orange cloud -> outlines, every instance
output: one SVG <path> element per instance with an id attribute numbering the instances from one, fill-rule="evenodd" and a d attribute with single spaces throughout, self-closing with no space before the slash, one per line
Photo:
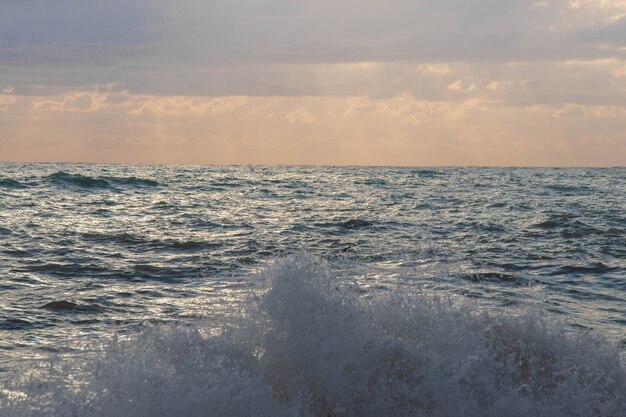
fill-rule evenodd
<path id="1" fill-rule="evenodd" d="M 3 112 L 8 110 L 8 106 L 17 102 L 17 97 L 6 94 L 1 94 L 0 97 L 0 111 L 4 111 Z"/>
<path id="2" fill-rule="evenodd" d="M 300 108 L 290 112 L 285 115 L 285 119 L 290 123 L 295 124 L 308 124 L 312 123 L 316 120 L 316 116 L 314 115 L 305 108 Z"/>
<path id="3" fill-rule="evenodd" d="M 101 110 L 107 106 L 108 93 L 101 93 L 97 91 L 92 92 L 78 91 L 66 93 L 59 98 L 49 98 L 37 100 L 33 102 L 33 109 L 36 111 L 59 111 L 82 112 L 93 112 Z"/>
<path id="4" fill-rule="evenodd" d="M 130 97 L 132 103 L 127 114 L 136 115 L 148 114 L 159 115 L 172 115 L 176 116 L 185 115 L 193 115 L 208 114 L 213 116 L 217 116 L 234 110 L 247 104 L 247 98 L 242 96 L 210 98 L 204 97 L 174 96 L 159 97 L 151 96 L 140 96 Z"/>
<path id="5" fill-rule="evenodd" d="M 185 96 L 163 97 L 136 95 L 126 92 L 70 92 L 52 97 L 12 97 L 10 111 L 0 112 L 0 155 L 3 160 L 43 160 L 109 162 L 310 164 L 430 165 L 626 165 L 626 110 L 620 105 L 555 104 L 511 105 L 489 98 L 490 92 L 485 88 L 478 92 L 484 96 L 448 101 L 421 100 L 408 93 L 388 98 L 350 97 L 195 97 Z"/>

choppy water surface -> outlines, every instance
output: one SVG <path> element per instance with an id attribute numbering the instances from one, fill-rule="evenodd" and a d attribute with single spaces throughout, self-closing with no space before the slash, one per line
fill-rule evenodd
<path id="1" fill-rule="evenodd" d="M 513 415 L 624 415 L 626 327 L 626 169 L 551 169 L 296 167 L 187 167 L 51 164 L 0 164 L 0 382 L 0 415 L 76 415 L 62 404 L 73 403 L 79 415 L 185 415 L 321 415 L 325 416 L 414 415 Z M 35 375 L 56 388 L 29 391 L 14 373 L 35 369 L 34 358 L 63 367 L 55 374 Z M 79 386 L 64 388 L 63 376 L 73 375 Z M 169 362 L 179 355 L 180 370 Z"/>

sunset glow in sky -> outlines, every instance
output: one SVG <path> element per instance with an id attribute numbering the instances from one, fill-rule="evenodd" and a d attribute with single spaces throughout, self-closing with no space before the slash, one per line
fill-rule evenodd
<path id="1" fill-rule="evenodd" d="M 321 0 L 308 2 L 288 0 L 0 0 L 0 161 L 77 161 L 126 163 L 259 164 L 621 166 L 626 165 L 626 0 L 449 0 L 427 1 L 389 0 Z"/>

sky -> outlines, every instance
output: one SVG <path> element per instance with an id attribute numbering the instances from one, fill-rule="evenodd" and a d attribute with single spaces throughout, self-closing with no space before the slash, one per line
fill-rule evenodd
<path id="1" fill-rule="evenodd" d="M 564 0 L 546 1 L 506 0 L 316 0 L 311 2 L 287 0 L 0 0 L 0 161 L 213 164 L 290 164 L 434 166 L 463 165 L 516 166 L 626 166 L 626 0 Z"/>

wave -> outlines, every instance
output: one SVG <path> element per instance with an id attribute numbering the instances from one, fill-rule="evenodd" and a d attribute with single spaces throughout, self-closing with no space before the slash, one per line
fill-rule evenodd
<path id="1" fill-rule="evenodd" d="M 195 250 L 217 247 L 222 245 L 219 243 L 211 243 L 203 241 L 187 240 L 181 241 L 173 240 L 169 240 L 165 242 L 170 245 L 173 249 L 190 251 Z"/>
<path id="2" fill-rule="evenodd" d="M 53 312 L 62 313 L 68 312 L 75 313 L 98 313 L 103 311 L 103 307 L 97 304 L 93 303 L 82 303 L 80 304 L 72 301 L 64 300 L 54 300 L 56 301 L 51 301 L 44 304 L 39 307 L 41 309 L 48 310 Z"/>
<path id="3" fill-rule="evenodd" d="M 557 230 L 561 237 L 570 239 L 577 238 L 582 238 L 589 235 L 609 236 L 614 236 L 622 234 L 623 230 L 614 227 L 606 226 L 597 226 L 578 220 L 574 214 L 559 214 L 557 215 L 551 215 L 546 219 L 533 223 L 529 226 L 533 229 L 540 229 L 552 232 Z"/>
<path id="4" fill-rule="evenodd" d="M 411 168 L 410 173 L 416 176 L 423 178 L 435 178 L 441 175 L 443 173 L 439 170 L 440 171 L 433 169 L 412 169 Z"/>
<path id="5" fill-rule="evenodd" d="M 13 271 L 16 272 L 37 273 L 54 275 L 66 277 L 66 276 L 89 275 L 104 273 L 109 271 L 108 267 L 92 263 L 86 264 L 75 262 L 67 262 L 63 263 L 51 262 L 46 262 L 44 263 L 40 263 L 24 266 L 20 268 L 14 268 Z"/>
<path id="6" fill-rule="evenodd" d="M 59 185 L 71 186 L 81 188 L 113 188 L 116 186 L 139 187 L 155 187 L 161 185 L 157 181 L 135 177 L 113 177 L 109 176 L 93 177 L 80 174 L 73 174 L 62 171 L 58 171 L 45 177 L 49 180 Z"/>
<path id="7" fill-rule="evenodd" d="M 604 264 L 600 262 L 596 262 L 591 264 L 585 265 L 564 265 L 557 268 L 549 272 L 550 275 L 560 275 L 579 274 L 583 275 L 594 274 L 606 274 L 612 272 L 617 272 L 621 271 L 621 267 L 612 267 Z"/>
<path id="8" fill-rule="evenodd" d="M 312 223 L 312 226 L 319 228 L 331 229 L 335 230 L 339 232 L 343 232 L 356 230 L 367 229 L 373 227 L 374 223 L 370 221 L 357 218 L 349 219 L 345 221 L 326 222 Z M 295 225 L 293 230 L 307 230 L 310 226 L 305 224 L 303 225 Z"/>
<path id="9" fill-rule="evenodd" d="M 131 246 L 136 245 L 146 244 L 148 240 L 146 240 L 140 236 L 124 232 L 120 233 L 115 232 L 111 233 L 86 232 L 80 234 L 81 239 L 91 242 L 102 243 L 113 243 Z"/>
<path id="10" fill-rule="evenodd" d="M 41 374 L 25 371 L 0 392 L 0 416 L 18 417 L 51 415 L 110 416 L 289 416 L 294 417 L 453 416 L 569 416 L 622 416 L 626 408 L 626 373 L 615 347 L 593 333 L 567 333 L 561 324 L 537 310 L 518 315 L 483 311 L 473 303 L 464 303 L 428 293 L 411 293 L 398 290 L 372 294 L 337 278 L 325 264 L 305 255 L 297 255 L 277 263 L 257 278 L 265 290 L 251 295 L 248 309 L 231 322 L 190 326 L 154 326 L 131 338 L 120 338 L 107 344 L 94 359 L 88 352 L 69 361 L 56 360 Z"/>
<path id="11" fill-rule="evenodd" d="M 79 174 L 72 174 L 61 171 L 48 175 L 46 178 L 53 182 L 60 185 L 68 185 L 83 188 L 105 188 L 110 186 L 109 182 L 101 178 L 96 178 L 83 175 Z"/>
<path id="12" fill-rule="evenodd" d="M 172 249 L 180 251 L 195 251 L 203 249 L 209 249 L 223 246 L 220 242 L 213 242 L 201 240 L 184 240 L 166 239 L 162 240 L 158 239 L 150 239 L 141 236 L 128 233 L 119 233 L 115 232 L 111 233 L 86 232 L 80 234 L 81 239 L 89 242 L 93 242 L 105 244 L 113 243 L 131 247 L 148 247 L 152 249 Z M 2 230 L 0 227 L 0 234 L 2 234 Z"/>
<path id="13" fill-rule="evenodd" d="M 0 330 L 6 331 L 13 330 L 23 330 L 27 329 L 31 327 L 32 323 L 26 320 L 15 318 L 8 318 L 6 319 L 0 320 Z"/>
<path id="14" fill-rule="evenodd" d="M 367 228 L 373 225 L 372 224 L 372 223 L 366 220 L 358 219 L 350 219 L 341 224 L 342 227 L 348 229 L 356 229 Z"/>
<path id="15" fill-rule="evenodd" d="M 158 182 L 153 180 L 147 179 L 132 176 L 130 177 L 104 177 L 113 184 L 129 186 L 140 187 L 154 187 L 162 185 Z"/>
<path id="16" fill-rule="evenodd" d="M 578 185 L 556 184 L 549 184 L 544 186 L 546 189 L 560 193 L 566 193 L 576 195 L 593 191 L 590 187 L 582 185 L 576 184 Z"/>
<path id="17" fill-rule="evenodd" d="M 459 275 L 459 278 L 474 282 L 497 282 L 499 283 L 525 287 L 537 284 L 537 282 L 526 277 L 510 274 L 498 272 L 471 272 L 469 273 L 463 273 Z"/>
<path id="18" fill-rule="evenodd" d="M 18 181 L 8 178 L 0 178 L 0 188 L 19 189 L 27 188 L 27 185 Z"/>

